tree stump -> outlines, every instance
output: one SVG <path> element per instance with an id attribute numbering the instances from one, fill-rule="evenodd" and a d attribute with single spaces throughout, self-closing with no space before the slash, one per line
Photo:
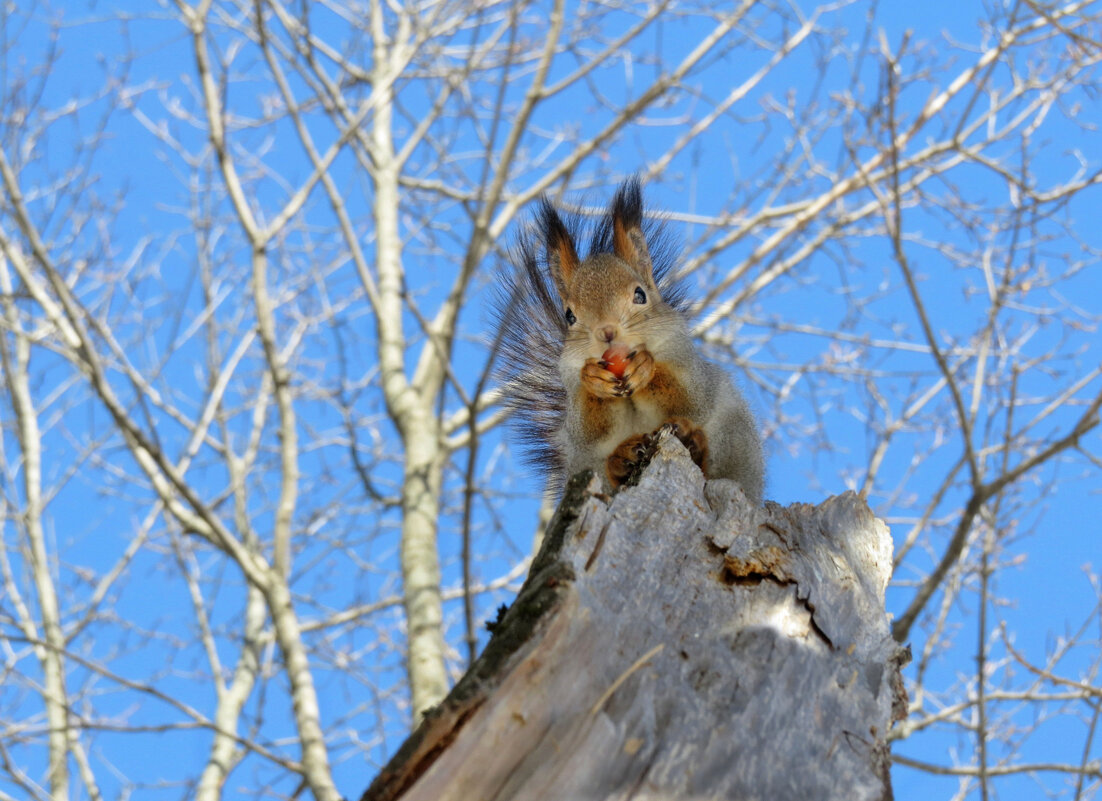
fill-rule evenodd
<path id="1" fill-rule="evenodd" d="M 847 493 L 817 505 L 752 507 L 733 481 L 705 480 L 677 440 L 665 436 L 637 485 L 606 497 L 588 475 L 571 480 L 518 599 L 497 624 L 485 652 L 442 704 L 430 713 L 364 794 L 361 801 L 463 801 L 629 799 L 891 799 L 887 731 L 907 707 L 899 671 L 908 656 L 891 637 L 883 600 L 892 565 L 892 544 L 886 527 L 854 493 Z"/>

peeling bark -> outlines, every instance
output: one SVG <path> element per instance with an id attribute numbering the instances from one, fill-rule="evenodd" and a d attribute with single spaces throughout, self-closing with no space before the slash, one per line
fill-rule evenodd
<path id="1" fill-rule="evenodd" d="M 666 437 L 638 485 L 609 498 L 585 475 L 571 481 L 523 590 L 498 623 L 484 654 L 443 703 L 434 709 L 363 795 L 362 801 L 492 799 L 624 799 L 711 798 L 890 799 L 888 729 L 906 708 L 899 673 L 908 656 L 891 637 L 883 599 L 891 568 L 892 545 L 887 529 L 853 492 L 810 505 L 753 507 L 732 481 L 705 481 L 679 443 Z"/>

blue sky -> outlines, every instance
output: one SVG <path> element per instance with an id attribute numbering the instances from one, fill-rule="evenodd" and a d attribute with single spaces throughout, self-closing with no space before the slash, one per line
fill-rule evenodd
<path id="1" fill-rule="evenodd" d="M 48 44 L 48 22 L 62 17 L 59 57 L 42 86 L 41 109 L 59 108 L 75 97 L 95 97 L 76 119 L 54 126 L 26 175 L 43 187 L 70 171 L 76 142 L 107 119 L 74 209 L 31 200 L 50 232 L 60 237 L 91 195 L 102 200 L 113 262 L 132 257 L 139 266 L 126 292 L 90 283 L 88 299 L 105 298 L 126 322 L 119 339 L 141 369 L 153 370 L 174 344 L 157 384 L 194 414 L 192 388 L 201 382 L 204 340 L 187 334 L 201 306 L 195 265 L 198 248 L 187 219 L 189 204 L 208 201 L 225 212 L 225 199 L 190 191 L 211 165 L 194 170 L 135 120 L 134 109 L 159 122 L 192 152 L 201 151 L 206 134 L 171 116 L 172 108 L 194 109 L 195 66 L 184 27 L 144 4 L 60 3 L 7 19 L 6 82 L 40 64 Z M 756 378 L 740 381 L 770 432 L 768 496 L 782 503 L 819 501 L 860 481 L 871 445 L 864 414 L 876 401 L 858 382 L 800 389 L 781 409 L 761 384 L 784 384 L 787 364 L 830 362 L 822 337 L 779 332 L 776 321 L 843 330 L 858 336 L 921 340 L 884 237 L 854 233 L 843 248 L 823 249 L 788 280 L 775 283 L 719 330 L 734 335 Z M 988 44 L 978 27 L 984 3 L 885 3 L 845 7 L 830 17 L 846 34 L 794 53 L 730 117 L 682 155 L 648 188 L 648 203 L 674 213 L 715 214 L 768 192 L 769 165 L 790 134 L 761 111 L 785 100 L 829 110 L 830 92 L 844 89 L 852 71 L 865 100 L 874 96 L 879 71 L 871 55 L 859 56 L 868 13 L 893 48 L 909 33 L 922 55 L 903 64 L 914 69 L 926 58 L 938 66 L 900 97 L 900 116 L 913 113 L 937 86 L 968 63 L 967 46 L 947 60 L 954 43 Z M 343 428 L 330 398 L 304 390 L 299 406 L 300 440 L 316 443 L 302 454 L 303 540 L 298 544 L 296 589 L 302 617 L 394 596 L 397 513 L 370 503 L 334 441 Z M 1064 632 L 1076 629 L 1099 601 L 1083 567 L 1097 561 L 1098 471 L 1082 458 L 1027 476 L 1018 531 L 1003 555 L 1012 563 L 997 573 L 998 610 L 1020 647 L 1039 660 Z M 126 633 L 109 618 L 97 622 L 75 646 L 129 678 L 156 677 L 157 689 L 204 710 L 213 708 L 201 652 L 190 645 L 189 598 L 160 523 L 155 545 L 141 552 L 115 590 L 115 609 L 141 625 Z M 351 715 L 333 755 L 339 788 L 355 797 L 403 737 L 400 609 L 389 607 L 362 629 L 337 632 L 318 649 L 347 648 L 357 661 L 347 672 L 318 667 L 324 720 Z M 323 291 L 302 278 L 310 264 L 343 258 L 321 199 L 304 210 L 307 228 L 280 244 L 275 280 L 299 293 L 299 311 L 348 302 L 341 327 L 310 330 L 299 366 L 318 388 L 336 387 L 346 367 L 358 425 L 391 435 L 379 394 L 370 390 L 374 331 L 351 269 L 335 267 Z M 69 599 L 87 597 L 80 570 L 103 571 L 116 561 L 149 509 L 149 494 L 120 444 L 113 442 L 106 458 L 67 480 L 48 514 Z M 1058 348 L 1062 358 L 1024 378 L 1022 392 L 1044 397 L 1102 361 L 1088 316 L 1101 313 L 1102 281 L 1094 264 L 1071 279 L 1035 291 L 1028 300 L 1059 310 L 1054 315 L 1024 313 L 1007 328 L 1029 338 L 1022 352 L 1038 358 Z M 940 336 L 966 336 L 985 313 L 981 276 L 951 264 L 931 243 L 973 244 L 962 224 L 944 211 L 910 207 L 903 215 L 909 254 Z M 479 504 L 477 578 L 493 580 L 529 551 L 539 488 L 498 432 L 485 439 L 478 466 L 495 493 Z M 579 181 L 626 176 L 657 156 L 698 116 L 761 62 L 762 55 L 745 46 L 726 54 L 694 78 L 698 99 L 658 110 L 586 167 Z M 104 733 L 95 737 L 102 784 L 110 794 L 118 787 L 108 764 L 141 783 L 143 797 L 176 798 L 205 761 L 208 738 L 188 732 Z M 897 542 L 960 447 L 930 441 L 928 431 L 903 431 L 869 501 L 890 523 Z M 1071 123 L 1097 124 L 1098 110 L 1089 93 L 1075 92 L 1082 111 L 1051 111 L 1033 170 L 1040 187 L 1074 174 L 1080 154 L 1094 170 L 1100 163 L 1096 132 Z M 49 407 L 47 481 L 67 475 L 81 444 L 110 431 L 104 409 L 75 389 Z M 452 264 L 431 258 L 432 249 L 458 251 L 463 213 L 442 203 L 438 229 L 405 229 L 414 290 L 430 310 L 447 289 Z M 608 114 L 594 101 L 569 95 L 543 110 L 532 126 L 563 133 L 544 153 L 538 136 L 527 142 L 534 167 L 603 124 Z M 930 663 L 928 686 L 948 694 L 975 671 L 975 594 L 966 592 L 948 615 L 961 634 Z M 229 224 L 213 233 L 229 300 L 220 307 L 226 344 L 251 326 L 248 310 L 231 299 L 248 285 L 246 247 Z M 207 602 L 230 659 L 242 591 L 240 577 L 213 554 L 199 552 Z M 309 170 L 284 121 L 236 136 L 294 186 Z M 136 725 L 164 721 L 166 707 L 76 669 L 71 680 L 95 685 L 96 711 Z M 932 380 L 937 368 L 928 357 L 873 350 L 862 367 L 882 372 L 891 404 Z M 931 194 L 1005 207 L 1007 185 L 982 168 L 961 168 L 946 182 L 931 181 Z M 466 310 L 457 366 L 469 389 L 484 361 L 489 317 L 484 293 L 476 292 Z M 237 115 L 257 113 L 272 90 L 262 62 L 245 48 L 227 96 Z M 974 742 L 947 725 L 896 745 L 896 752 L 925 761 L 967 760 Z M 271 744 L 291 735 L 282 675 L 273 670 L 270 691 L 254 696 L 248 708 Z M 1020 751 L 1024 759 L 1073 759 L 1053 744 L 1086 735 L 1075 708 Z M 453 472 L 441 530 L 445 588 L 458 586 L 458 486 Z M 898 767 L 893 774 L 897 798 L 953 797 L 957 781 Z M 595 85 L 612 100 L 629 96 L 653 68 L 642 60 L 596 72 Z M 1092 220 L 1100 197 L 1094 188 L 1057 212 L 1090 248 L 1102 246 Z M 335 173 L 357 220 L 368 218 L 372 191 L 352 158 L 343 156 Z M 1050 240 L 1020 252 L 1055 273 L 1070 258 L 1096 259 L 1055 232 Z M 657 45 L 670 62 L 684 55 L 704 21 L 664 25 Z M 724 252 L 693 278 L 699 291 L 740 262 L 761 239 L 753 238 Z M 68 364 L 40 350 L 36 393 L 44 400 L 68 379 Z M 213 496 L 226 482 L 225 468 L 207 451 L 189 475 Z M 41 714 L 33 693 L 3 692 L 0 715 L 15 720 Z M 257 206 L 273 215 L 287 194 L 285 184 L 268 176 L 254 183 Z M 842 160 L 840 129 L 823 120 L 813 149 L 823 161 Z M 233 776 L 227 797 L 240 797 L 275 774 L 251 763 Z M 392 492 L 401 472 L 396 449 L 389 447 L 372 466 L 380 487 Z M 271 472 L 254 481 L 255 525 L 262 530 L 275 485 Z M 905 581 L 934 562 L 945 539 L 935 538 L 896 575 Z M 787 186 L 777 204 L 825 190 L 833 179 L 823 175 Z M 483 156 L 465 132 L 453 170 L 474 172 Z M 712 242 L 718 233 L 674 223 L 674 231 L 693 251 Z M 130 110 L 116 91 L 99 91 L 125 69 L 125 83 L 144 88 Z M 158 432 L 173 450 L 182 447 L 183 431 L 166 416 L 153 410 Z M 230 402 L 246 404 L 262 370 L 253 358 Z M 1037 789 L 1030 778 L 1002 780 L 1001 798 L 1030 797 Z M 511 597 L 505 588 L 478 598 L 479 620 Z M 1084 647 L 1068 656 L 1066 671 L 1087 670 L 1098 650 Z M 1071 403 L 1044 423 L 1055 436 L 1080 412 Z M 889 612 L 905 609 L 914 589 L 897 584 L 888 593 Z M 450 640 L 459 646 L 461 607 L 446 605 Z M 250 415 L 240 412 L 230 426 L 239 446 L 249 430 Z M 20 752 L 31 771 L 42 771 L 44 748 Z M 20 127 L 3 124 L 4 149 L 19 149 Z M 1084 310 L 1083 320 L 1065 319 L 1060 302 L 1069 299 Z M 607 186 L 569 196 L 602 205 Z M 97 251 L 98 229 L 87 229 L 77 250 Z M 991 681 L 1022 682 L 1016 671 L 1004 664 Z M 1005 411 L 994 399 L 986 417 L 995 427 Z M 889 491 L 905 479 L 909 502 L 893 499 Z M 313 521 L 310 513 L 339 507 L 342 515 Z M 946 125 L 968 110 L 960 102 L 945 115 Z M 290 313 L 279 321 L 285 335 L 296 322 Z M 402 97 L 414 114 L 424 97 Z M 880 294 L 858 309 L 853 298 Z M 148 328 L 137 308 L 159 320 Z M 951 514 L 959 486 L 941 511 Z M 1097 432 L 1082 443 L 1097 452 Z M 431 153 L 418 153 L 432 176 Z M 339 26 L 319 10 L 318 24 Z M 128 45 L 137 58 L 122 63 Z"/>

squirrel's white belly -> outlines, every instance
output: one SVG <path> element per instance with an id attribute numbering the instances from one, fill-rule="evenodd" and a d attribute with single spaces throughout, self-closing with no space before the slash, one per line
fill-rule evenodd
<path id="1" fill-rule="evenodd" d="M 608 435 L 595 444 L 596 456 L 603 460 L 618 446 L 631 435 L 650 433 L 659 427 L 665 420 L 660 409 L 654 404 L 641 404 L 628 398 L 618 403 L 620 407 L 615 417 L 614 423 Z"/>

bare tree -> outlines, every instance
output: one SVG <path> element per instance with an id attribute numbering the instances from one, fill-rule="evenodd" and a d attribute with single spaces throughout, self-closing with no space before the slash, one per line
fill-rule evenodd
<path id="1" fill-rule="evenodd" d="M 514 593 L 525 572 L 540 491 L 514 478 L 520 460 L 503 437 L 485 309 L 513 227 L 542 192 L 586 210 L 626 173 L 639 172 L 685 242 L 684 277 L 700 294 L 696 331 L 713 357 L 737 367 L 752 389 L 772 447 L 774 492 L 805 501 L 853 488 L 891 525 L 895 539 L 894 634 L 914 647 L 910 717 L 895 729 L 900 775 L 953 776 L 959 797 L 986 797 L 1024 777 L 1058 796 L 1092 798 L 1100 785 L 1099 581 L 1089 571 L 1073 594 L 1075 623 L 1048 646 L 1021 642 L 1013 602 L 1032 603 L 1016 578 L 1027 550 L 1075 550 L 1042 517 L 1049 503 L 1097 511 L 1099 404 L 1097 186 L 1102 177 L 1093 110 L 1100 51 L 1098 3 L 1007 2 L 906 35 L 873 3 L 580 3 L 180 2 L 141 17 L 106 8 L 76 22 L 47 5 L 5 8 L 0 165 L 0 339 L 4 390 L 0 623 L 4 646 L 0 797 L 99 798 L 127 793 L 338 796 L 363 786 L 409 724 L 442 698 L 477 649 L 479 620 Z M 131 760 L 122 749 L 153 734 L 188 758 Z M 1050 732 L 1072 743 L 1056 761 L 1033 746 Z"/>

